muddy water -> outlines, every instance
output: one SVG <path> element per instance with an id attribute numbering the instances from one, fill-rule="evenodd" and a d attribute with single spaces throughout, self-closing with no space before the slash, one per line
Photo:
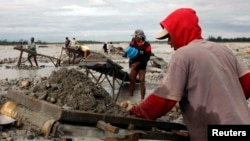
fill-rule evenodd
<path id="1" fill-rule="evenodd" d="M 1 72 L 0 79 L 4 79 L 8 78 L 9 79 L 13 79 L 23 77 L 30 77 L 34 78 L 32 77 L 43 76 L 48 76 L 53 70 L 57 70 L 59 68 L 52 67 L 48 67 L 40 69 L 34 70 L 22 70 L 8 69 L 4 68 L 7 66 L 2 66 L 0 69 Z"/>

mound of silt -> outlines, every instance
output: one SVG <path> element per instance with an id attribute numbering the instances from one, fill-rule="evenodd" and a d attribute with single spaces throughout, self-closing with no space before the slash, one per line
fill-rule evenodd
<path id="1" fill-rule="evenodd" d="M 126 110 L 122 109 L 120 106 L 115 103 L 113 99 L 105 89 L 91 81 L 91 80 L 87 75 L 82 72 L 75 69 L 62 68 L 57 71 L 53 71 L 49 77 L 45 80 L 44 80 L 30 88 L 28 93 L 36 98 L 58 105 L 65 109 L 84 111 L 89 112 L 110 114 L 126 116 L 130 116 L 129 115 Z"/>

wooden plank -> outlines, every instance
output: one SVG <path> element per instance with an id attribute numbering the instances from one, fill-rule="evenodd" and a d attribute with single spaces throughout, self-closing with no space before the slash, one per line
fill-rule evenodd
<path id="1" fill-rule="evenodd" d="M 14 47 L 14 49 L 22 51 L 29 53 L 34 53 L 34 51 L 29 50 L 29 49 L 17 47 Z M 45 57 L 52 58 L 57 60 L 59 59 L 51 56 L 50 56 L 38 53 L 36 53 L 36 55 Z"/>
<path id="2" fill-rule="evenodd" d="M 116 133 L 118 128 L 128 129 L 129 125 L 133 125 L 133 130 L 142 130 L 146 132 L 150 132 L 149 134 L 140 134 L 139 137 L 141 139 L 170 139 L 173 141 L 189 141 L 189 137 L 176 134 L 172 131 L 180 130 L 181 131 L 187 131 L 186 126 L 182 124 L 170 122 L 166 122 L 151 120 L 146 120 L 141 118 L 131 117 L 127 117 L 108 114 L 93 113 L 91 112 L 72 110 L 65 110 L 60 107 L 42 100 L 36 99 L 26 95 L 19 91 L 12 91 L 14 90 L 8 92 L 6 96 L 18 104 L 20 104 L 34 111 L 40 112 L 52 117 L 56 121 L 60 122 L 60 123 L 77 125 L 88 126 L 96 127 L 98 121 L 102 121 L 108 123 L 112 125 L 112 128 L 106 129 L 104 130 L 109 130 L 112 132 Z M 154 131 L 151 129 L 159 129 L 159 131 L 155 130 Z M 21 115 L 26 113 L 16 113 Z M 165 130 L 162 133 L 161 130 Z M 168 132 L 172 132 L 169 135 Z M 152 134 L 150 131 L 153 131 Z"/>
<path id="3" fill-rule="evenodd" d="M 21 64 L 22 57 L 23 51 L 21 51 L 19 57 L 17 66 L 20 66 Z"/>
<path id="4" fill-rule="evenodd" d="M 6 96 L 8 98 L 19 104 L 24 105 L 26 107 L 36 111 L 43 112 L 52 117 L 56 120 L 60 119 L 61 115 L 61 107 L 57 106 L 58 105 L 53 104 L 28 96 L 23 93 L 19 91 L 11 90 L 9 90 Z"/>
<path id="5" fill-rule="evenodd" d="M 41 56 L 49 58 L 51 61 L 55 66 L 60 65 L 58 63 L 61 61 L 59 60 L 61 59 L 50 56 L 38 53 L 36 53 L 37 56 Z M 15 47 L 13 48 L 22 52 L 25 51 L 23 52 L 31 53 L 35 53 L 35 52 L 25 48 L 17 47 Z M 56 59 L 56 63 L 54 63 L 52 59 Z"/>
<path id="6" fill-rule="evenodd" d="M 19 91 L 10 90 L 6 96 L 7 97 L 18 103 L 37 111 L 46 113 L 50 115 L 54 116 L 54 118 L 60 121 L 65 122 L 75 123 L 85 125 L 90 125 L 95 126 L 98 121 L 102 120 L 115 126 L 120 127 L 127 128 L 129 124 L 133 124 L 136 129 L 151 130 L 153 126 L 154 127 L 158 129 L 167 131 L 176 130 L 186 130 L 186 126 L 182 124 L 178 123 L 166 122 L 151 120 L 147 120 L 140 118 L 119 116 L 107 114 L 103 114 L 90 112 L 74 110 L 66 110 L 56 105 L 47 102 L 42 100 L 36 99 L 26 95 Z"/>
<path id="7" fill-rule="evenodd" d="M 63 110 L 62 115 L 60 120 L 61 122 L 65 122 L 81 124 L 92 126 L 96 124 L 99 120 L 102 120 L 115 126 L 123 128 L 127 128 L 129 124 L 133 124 L 134 125 L 136 130 L 150 130 L 154 127 L 158 129 L 167 131 L 178 130 L 186 130 L 186 129 L 185 125 L 179 123 L 167 122 L 158 121 L 152 120 L 148 120 L 140 118 L 132 117 L 117 116 L 108 114 L 91 113 L 89 112 L 81 111 L 67 110 Z"/>
<path id="8" fill-rule="evenodd" d="M 100 119 L 97 123 L 96 127 L 102 130 L 114 133 L 118 133 L 119 132 L 119 128 L 112 125 L 101 120 Z"/>

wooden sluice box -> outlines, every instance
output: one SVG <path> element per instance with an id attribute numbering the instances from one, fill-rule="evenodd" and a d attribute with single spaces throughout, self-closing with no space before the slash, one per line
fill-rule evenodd
<path id="1" fill-rule="evenodd" d="M 79 67 L 85 68 L 86 70 L 86 74 L 94 79 L 96 84 L 103 84 L 101 83 L 105 80 L 107 80 L 110 85 L 112 89 L 112 94 L 114 99 L 117 100 L 118 97 L 122 86 L 124 82 L 129 81 L 129 76 L 128 72 L 122 70 L 123 68 L 123 67 L 109 59 L 105 58 L 90 58 L 92 57 L 85 59 L 81 62 L 79 63 Z M 116 83 L 118 84 L 119 88 L 118 87 L 118 92 L 115 94 Z M 100 75 L 94 75 L 92 71 L 100 73 L 98 74 Z"/>
<path id="2" fill-rule="evenodd" d="M 23 52 L 30 53 L 34 53 L 34 52 L 28 49 L 20 47 L 14 47 L 15 50 L 19 50 L 20 52 L 20 53 L 18 61 L 17 66 L 20 66 L 22 62 L 22 58 Z M 58 67 L 59 66 L 61 61 L 60 58 L 57 58 L 50 56 L 38 53 L 36 53 L 37 56 L 41 56 L 44 57 L 49 58 L 52 63 L 53 63 L 55 67 Z"/>
<path id="3" fill-rule="evenodd" d="M 17 120 L 21 120 L 25 119 L 29 124 L 33 124 L 38 127 L 48 136 L 55 136 L 59 133 L 65 131 L 80 132 L 81 129 L 77 128 L 72 128 L 66 125 L 75 125 L 82 126 L 99 127 L 97 126 L 100 121 L 108 124 L 109 127 L 115 127 L 112 134 L 123 134 L 122 130 L 128 132 L 134 132 L 138 138 L 130 141 L 138 141 L 138 139 L 150 139 L 160 140 L 183 141 L 189 141 L 188 133 L 185 125 L 179 123 L 167 122 L 151 120 L 146 120 L 141 118 L 131 117 L 126 117 L 117 115 L 94 113 L 84 111 L 72 110 L 63 109 L 63 108 L 57 105 L 50 103 L 46 101 L 37 99 L 24 94 L 23 92 L 11 90 L 7 93 L 6 97 L 10 99 L 12 102 L 9 101 L 3 105 L 1 109 L 1 113 L 9 116 Z M 22 107 L 27 107 L 29 110 L 29 112 L 25 112 Z M 10 106 L 8 106 L 9 103 L 17 103 Z M 28 117 L 29 114 L 33 112 L 32 117 Z M 39 118 L 39 123 L 35 119 L 36 117 Z M 39 112 L 40 116 L 36 116 Z"/>

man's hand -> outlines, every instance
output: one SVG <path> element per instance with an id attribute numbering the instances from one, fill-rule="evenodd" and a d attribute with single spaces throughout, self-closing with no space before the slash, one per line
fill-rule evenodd
<path id="1" fill-rule="evenodd" d="M 132 107 L 137 105 L 137 104 L 130 101 L 122 101 L 119 105 L 120 107 L 127 110 L 127 111 L 132 108 Z"/>
<path id="2" fill-rule="evenodd" d="M 150 120 L 154 120 L 162 116 L 172 109 L 175 105 L 177 102 L 178 101 L 166 99 L 155 95 L 154 94 L 150 94 L 144 101 L 137 106 L 134 106 L 130 109 L 127 111 L 132 115 L 134 115 L 138 117 L 144 118 Z"/>

